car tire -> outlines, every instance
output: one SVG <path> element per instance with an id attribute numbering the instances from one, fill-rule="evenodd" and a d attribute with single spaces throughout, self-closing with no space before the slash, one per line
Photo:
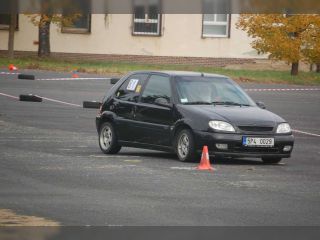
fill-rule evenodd
<path id="1" fill-rule="evenodd" d="M 112 123 L 108 122 L 104 122 L 101 126 L 99 132 L 99 144 L 101 151 L 105 154 L 116 154 L 121 150 L 121 146 L 118 143 L 118 141 L 117 136 Z"/>
<path id="2" fill-rule="evenodd" d="M 283 159 L 279 157 L 264 157 L 266 158 L 262 158 L 263 163 L 268 164 L 277 164 Z"/>
<path id="3" fill-rule="evenodd" d="M 194 139 L 192 131 L 188 129 L 183 129 L 177 133 L 175 140 L 175 150 L 180 161 L 185 162 L 190 162 L 197 161 L 198 157 L 196 152 Z"/>

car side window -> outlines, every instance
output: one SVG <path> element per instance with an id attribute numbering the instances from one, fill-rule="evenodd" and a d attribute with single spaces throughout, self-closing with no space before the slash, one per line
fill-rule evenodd
<path id="1" fill-rule="evenodd" d="M 171 89 L 170 78 L 167 76 L 155 75 L 151 75 L 151 76 L 148 81 L 141 98 L 141 102 L 145 103 L 154 104 L 156 99 L 159 98 L 163 98 L 167 100 L 169 104 L 170 103 L 171 93 Z"/>
<path id="2" fill-rule="evenodd" d="M 133 102 L 137 102 L 139 98 L 142 88 L 147 78 L 148 78 L 148 74 L 137 74 L 130 76 L 120 87 L 116 93 L 116 98 L 120 100 Z"/>

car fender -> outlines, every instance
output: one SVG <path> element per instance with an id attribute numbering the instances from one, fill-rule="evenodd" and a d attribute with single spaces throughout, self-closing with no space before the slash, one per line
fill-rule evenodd
<path id="1" fill-rule="evenodd" d="M 98 132 L 102 123 L 108 121 L 116 124 L 116 120 L 117 116 L 116 114 L 110 111 L 105 111 L 98 116 L 97 119 L 96 126 L 97 124 L 97 128 Z"/>
<path id="2" fill-rule="evenodd" d="M 172 137 L 173 139 L 179 129 L 184 128 L 188 128 L 192 130 L 192 131 L 196 129 L 197 129 L 197 127 L 195 123 L 195 122 L 190 119 L 184 118 L 185 119 L 180 119 L 173 124 L 175 125 L 173 125 L 171 133 L 172 133 Z"/>

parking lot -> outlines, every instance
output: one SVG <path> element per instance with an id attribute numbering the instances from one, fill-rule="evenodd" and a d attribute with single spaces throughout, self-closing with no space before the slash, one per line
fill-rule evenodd
<path id="1" fill-rule="evenodd" d="M 244 226 L 269 225 L 276 226 L 299 225 L 320 225 L 320 86 L 267 85 L 246 83 L 241 85 L 255 101 L 264 101 L 268 109 L 285 118 L 295 131 L 295 145 L 292 158 L 283 160 L 280 165 L 263 165 L 261 160 L 247 159 L 211 159 L 215 172 L 194 170 L 198 163 L 180 163 L 173 154 L 140 149 L 123 148 L 119 154 L 114 156 L 103 155 L 99 149 L 95 124 L 96 109 L 82 109 L 82 102 L 88 100 L 100 101 L 105 93 L 111 86 L 108 77 L 102 76 L 81 74 L 80 79 L 72 79 L 70 73 L 59 73 L 32 71 L 19 71 L 35 74 L 37 81 L 17 80 L 17 74 L 9 74 L 5 69 L 0 71 L 0 209 L 9 209 L 21 215 L 37 216 L 52 220 L 64 225 L 106 225 L 110 226 L 139 225 L 187 225 Z M 18 102 L 17 96 L 30 93 L 45 97 L 43 103 Z"/>

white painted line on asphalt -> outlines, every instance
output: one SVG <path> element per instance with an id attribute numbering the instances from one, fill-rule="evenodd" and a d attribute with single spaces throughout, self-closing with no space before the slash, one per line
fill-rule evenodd
<path id="1" fill-rule="evenodd" d="M 19 100 L 19 97 L 14 96 L 2 93 L 0 93 L 0 95 L 11 98 L 17 100 Z"/>
<path id="2" fill-rule="evenodd" d="M 293 130 L 291 131 L 295 132 L 307 135 L 313 136 L 320 137 L 320 135 L 318 134 L 311 133 L 298 130 Z"/>
<path id="3" fill-rule="evenodd" d="M 63 104 L 76 107 L 82 107 L 81 105 L 70 103 L 54 99 L 50 98 L 42 97 L 43 96 L 39 96 L 35 95 L 38 97 L 43 98 L 41 99 L 49 101 Z"/>
<path id="4" fill-rule="evenodd" d="M 245 91 L 252 92 L 261 92 L 278 91 L 320 91 L 320 88 L 274 88 L 270 89 L 245 89 Z"/>
<path id="5" fill-rule="evenodd" d="M 175 170 L 184 170 L 191 171 L 198 170 L 198 167 L 170 167 L 170 169 Z M 211 170 L 215 171 L 218 169 L 214 168 Z"/>
<path id="6" fill-rule="evenodd" d="M 137 165 L 122 165 L 108 164 L 108 165 L 92 166 L 82 167 L 85 169 L 118 169 L 129 168 L 127 167 L 132 168 L 137 167 Z"/>
<path id="7" fill-rule="evenodd" d="M 44 100 L 45 100 L 58 103 L 67 105 L 77 107 L 81 107 L 82 109 L 82 105 L 75 104 L 62 101 L 50 98 L 43 97 L 41 96 L 36 95 L 34 96 L 39 97 L 43 99 Z M 1 96 L 3 96 L 11 98 L 17 100 L 19 100 L 19 97 L 13 96 L 8 94 L 2 93 L 0 93 Z"/>
<path id="8" fill-rule="evenodd" d="M 197 167 L 170 167 L 170 169 L 175 170 L 191 170 L 189 171 L 193 170 L 197 170 Z"/>
<path id="9" fill-rule="evenodd" d="M 0 72 L 0 75 L 18 75 L 21 73 L 11 72 Z"/>
<path id="10" fill-rule="evenodd" d="M 126 159 L 128 160 L 124 160 L 124 162 L 135 163 L 140 163 L 143 161 L 139 160 L 131 159 Z"/>
<path id="11" fill-rule="evenodd" d="M 80 80 L 110 80 L 110 78 L 101 78 L 95 77 L 97 78 L 54 78 L 38 79 L 35 80 L 39 81 L 65 81 Z"/>

